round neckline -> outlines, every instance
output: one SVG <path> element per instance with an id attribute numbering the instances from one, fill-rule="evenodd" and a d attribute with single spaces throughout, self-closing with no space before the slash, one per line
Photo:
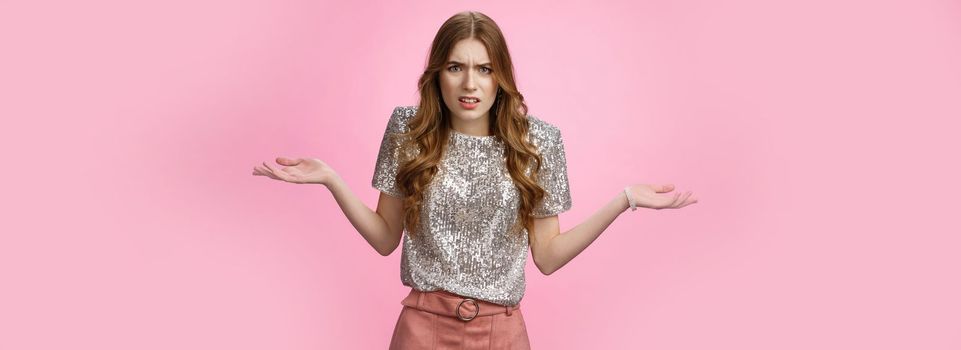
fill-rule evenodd
<path id="1" fill-rule="evenodd" d="M 486 140 L 496 138 L 496 135 L 478 136 L 473 135 L 465 134 L 456 130 L 450 127 L 450 131 L 455 135 L 462 137 L 479 140 Z"/>

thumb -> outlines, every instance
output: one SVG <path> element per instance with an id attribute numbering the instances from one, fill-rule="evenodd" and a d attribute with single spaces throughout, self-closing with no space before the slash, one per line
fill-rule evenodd
<path id="1" fill-rule="evenodd" d="M 276 159 L 277 163 L 284 165 L 291 166 L 299 164 L 302 160 L 298 158 L 296 159 L 292 159 L 283 157 L 279 157 Z"/>
<path id="2" fill-rule="evenodd" d="M 664 184 L 660 186 L 660 188 L 656 191 L 659 193 L 668 192 L 674 189 L 674 185 L 672 184 Z"/>

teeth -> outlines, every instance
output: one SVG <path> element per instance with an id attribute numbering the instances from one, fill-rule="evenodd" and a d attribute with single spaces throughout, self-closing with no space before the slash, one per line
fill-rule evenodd
<path id="1" fill-rule="evenodd" d="M 465 99 L 463 98 L 459 100 L 464 102 L 471 103 L 476 103 L 479 101 L 476 99 Z"/>

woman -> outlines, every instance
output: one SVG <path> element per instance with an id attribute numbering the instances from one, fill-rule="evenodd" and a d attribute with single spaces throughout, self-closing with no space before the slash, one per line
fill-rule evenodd
<path id="1" fill-rule="evenodd" d="M 396 107 L 388 120 L 371 184 L 381 191 L 376 211 L 370 210 L 352 193 L 337 173 L 323 162 L 312 158 L 277 158 L 283 169 L 266 164 L 254 168 L 254 174 L 294 183 L 319 183 L 328 187 L 348 219 L 373 248 L 386 257 L 403 241 L 401 274 L 402 284 L 411 287 L 393 332 L 390 349 L 474 348 L 530 349 L 526 327 L 519 305 L 525 291 L 524 271 L 528 246 L 538 269 L 547 276 L 562 267 L 594 241 L 627 208 L 680 208 L 697 202 L 690 192 L 660 195 L 672 191 L 674 186 L 637 184 L 627 187 L 585 222 L 560 235 L 558 214 L 571 208 L 564 145 L 559 128 L 527 113 L 527 107 L 515 84 L 511 59 L 503 36 L 496 23 L 482 13 L 469 11 L 456 14 L 443 24 L 433 40 L 426 69 L 419 80 L 420 105 Z"/>

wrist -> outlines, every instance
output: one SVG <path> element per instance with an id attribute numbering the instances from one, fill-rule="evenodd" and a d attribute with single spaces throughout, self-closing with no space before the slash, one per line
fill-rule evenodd
<path id="1" fill-rule="evenodd" d="M 337 187 L 339 187 L 343 182 L 343 180 L 338 174 L 334 173 L 329 176 L 329 177 L 326 182 L 320 183 L 323 185 L 328 188 L 328 189 L 333 190 Z"/>
<path id="2" fill-rule="evenodd" d="M 624 198 L 624 203 L 627 203 L 623 210 L 631 209 L 631 211 L 636 211 L 637 207 L 637 204 L 635 200 L 632 196 L 630 192 L 630 186 L 626 186 L 621 192 Z"/>
<path id="3" fill-rule="evenodd" d="M 616 198 L 617 203 L 619 204 L 618 208 L 619 208 L 621 212 L 623 212 L 630 208 L 630 204 L 626 193 L 622 189 L 618 194 Z"/>

